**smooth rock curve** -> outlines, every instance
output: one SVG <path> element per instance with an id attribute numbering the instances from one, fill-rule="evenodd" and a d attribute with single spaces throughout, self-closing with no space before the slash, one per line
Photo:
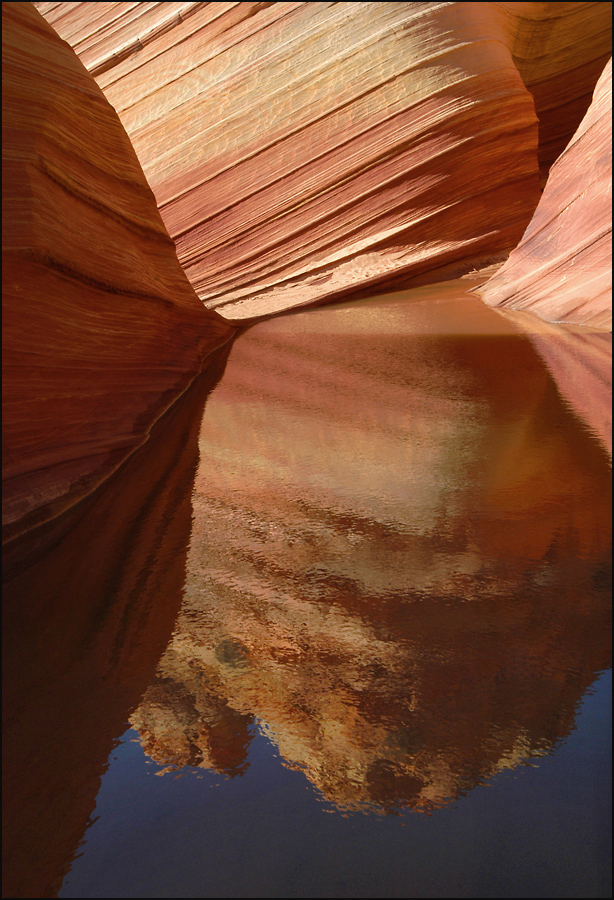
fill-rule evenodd
<path id="1" fill-rule="evenodd" d="M 245 3 L 166 3 L 97 5 L 96 13 L 88 3 L 37 3 L 44 15 L 79 54 L 117 110 L 133 142 L 188 277 L 203 301 L 230 319 L 250 319 L 351 294 L 404 288 L 415 278 L 437 280 L 505 257 L 518 242 L 539 200 L 538 181 L 568 141 L 589 104 L 594 84 L 610 52 L 611 8 L 604 3 Z"/>
<path id="2" fill-rule="evenodd" d="M 116 8 L 94 20 L 88 4 L 39 5 L 52 24 L 77 49 L 118 112 L 136 150 L 187 275 L 202 301 L 233 321 L 251 319 L 301 305 L 323 302 L 357 290 L 390 288 L 395 282 L 441 267 L 506 254 L 517 243 L 539 199 L 537 124 L 533 102 L 511 57 L 508 18 L 491 4 L 393 3 L 244 3 L 190 5 L 191 15 L 151 42 L 146 38 L 164 4 L 152 4 L 150 12 L 125 9 L 121 19 Z M 120 60 L 127 47 L 142 34 L 141 49 Z"/>
<path id="3" fill-rule="evenodd" d="M 520 243 L 500 270 L 478 290 L 485 302 L 492 306 L 505 307 L 531 312 L 544 320 L 588 325 L 608 330 L 612 328 L 612 68 L 610 60 L 598 82 L 592 104 L 569 145 L 553 167 L 537 210 Z"/>
<path id="4" fill-rule="evenodd" d="M 219 316 L 204 309 L 183 273 L 133 149 L 117 115 L 73 51 L 28 2 L 3 5 L 3 542 L 57 515 L 87 495 L 146 440 L 151 425 L 185 389 L 201 369 L 205 357 L 235 333 Z"/>

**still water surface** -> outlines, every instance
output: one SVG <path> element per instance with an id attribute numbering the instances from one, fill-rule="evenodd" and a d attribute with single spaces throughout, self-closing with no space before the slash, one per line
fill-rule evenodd
<path id="1" fill-rule="evenodd" d="M 92 505 L 74 533 L 10 583 L 15 610 L 27 596 L 55 623 L 69 622 L 72 636 L 51 650 L 43 636 L 28 644 L 26 613 L 9 615 L 17 646 L 13 666 L 29 661 L 30 679 L 16 691 L 9 746 L 30 748 L 15 766 L 16 807 L 16 855 L 31 841 L 21 865 L 46 871 L 40 896 L 83 897 L 609 897 L 610 891 L 611 468 L 600 440 L 573 412 L 531 340 L 456 284 L 285 316 L 255 325 L 234 342 L 223 377 L 166 427 L 165 449 L 133 459 L 107 498 Z"/>

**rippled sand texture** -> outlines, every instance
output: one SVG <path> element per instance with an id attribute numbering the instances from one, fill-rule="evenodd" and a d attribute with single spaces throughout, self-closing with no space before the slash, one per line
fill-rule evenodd
<path id="1" fill-rule="evenodd" d="M 590 95 L 610 53 L 611 11 L 604 3 L 248 3 L 36 4 L 49 22 L 74 48 L 118 112 L 138 156 L 189 279 L 203 301 L 230 319 L 245 319 L 375 286 L 380 291 L 428 271 L 502 258 L 517 244 L 539 200 L 539 181 L 566 144 L 590 102 Z"/>
<path id="2" fill-rule="evenodd" d="M 170 766 L 201 765 L 232 776 L 244 770 L 252 717 L 277 745 L 287 765 L 299 768 L 337 809 L 391 812 L 406 805 L 424 811 L 447 803 L 499 771 L 549 751 L 572 729 L 576 705 L 597 671 L 609 665 L 610 470 L 606 454 L 561 400 L 550 374 L 528 340 L 503 318 L 449 284 L 438 300 L 434 289 L 279 318 L 252 327 L 234 344 L 225 378 L 212 397 L 202 425 L 185 598 L 173 639 L 133 721 L 151 757 Z"/>

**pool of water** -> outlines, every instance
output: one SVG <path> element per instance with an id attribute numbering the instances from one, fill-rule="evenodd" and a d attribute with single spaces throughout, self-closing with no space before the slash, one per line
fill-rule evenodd
<path id="1" fill-rule="evenodd" d="M 36 559 L 22 555 L 5 589 L 5 856 L 10 896 L 115 897 L 605 897 L 611 895 L 611 468 L 598 409 L 588 409 L 579 371 L 595 372 L 594 348 L 575 349 L 569 367 L 555 335 L 529 336 L 455 283 L 278 317 L 245 330 L 106 488 L 84 507 L 70 532 L 52 536 Z"/>

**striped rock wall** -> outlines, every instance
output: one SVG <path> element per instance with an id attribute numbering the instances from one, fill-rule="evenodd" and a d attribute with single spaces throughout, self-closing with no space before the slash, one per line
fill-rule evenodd
<path id="1" fill-rule="evenodd" d="M 361 291 L 391 289 L 429 271 L 434 282 L 445 272 L 504 258 L 519 240 L 539 200 L 539 176 L 567 142 L 590 101 L 590 94 L 609 53 L 610 5 L 595 3 L 243 3 L 37 3 L 49 22 L 74 47 L 120 115 L 141 162 L 183 266 L 200 299 L 230 319 L 244 320 Z"/>
<path id="2" fill-rule="evenodd" d="M 581 324 L 612 330 L 612 72 L 610 59 L 597 85 L 592 104 L 568 146 L 552 168 L 549 179 L 535 214 L 522 239 L 505 264 L 478 292 L 489 305 L 528 311 L 545 320 Z"/>
<path id="3" fill-rule="evenodd" d="M 10 539 L 65 510 L 92 491 L 146 439 L 151 425 L 185 389 L 200 370 L 206 356 L 232 336 L 234 330 L 217 315 L 204 309 L 183 273 L 137 159 L 117 115 L 73 51 L 57 35 L 30 3 L 5 3 L 3 10 L 3 540 Z"/>

